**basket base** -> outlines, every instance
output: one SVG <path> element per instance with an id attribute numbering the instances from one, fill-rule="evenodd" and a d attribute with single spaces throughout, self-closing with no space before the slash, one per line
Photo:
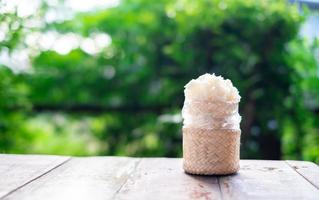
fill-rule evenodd
<path id="1" fill-rule="evenodd" d="M 215 168 L 212 170 L 207 169 L 201 170 L 195 169 L 192 167 L 188 167 L 184 165 L 183 164 L 183 168 L 185 172 L 185 173 L 195 175 L 229 175 L 237 173 L 239 169 L 239 166 L 231 170 L 216 170 Z"/>

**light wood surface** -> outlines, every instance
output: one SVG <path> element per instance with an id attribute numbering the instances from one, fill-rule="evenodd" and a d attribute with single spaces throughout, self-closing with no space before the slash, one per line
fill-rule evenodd
<path id="1" fill-rule="evenodd" d="M 232 176 L 220 177 L 220 183 L 224 199 L 263 199 L 282 200 L 286 199 L 289 200 L 293 199 L 297 200 L 304 199 L 319 199 L 319 190 L 310 183 L 283 161 L 242 160 L 240 163 L 241 167 L 240 172 Z"/>
<path id="2" fill-rule="evenodd" d="M 92 199 L 96 200 L 103 199 L 162 199 L 166 200 L 173 199 L 214 199 L 218 200 L 239 199 L 319 199 L 319 168 L 315 163 L 300 161 L 278 161 L 256 160 L 240 160 L 241 170 L 236 174 L 225 176 L 197 176 L 184 173 L 182 166 L 182 158 L 140 158 L 118 157 L 71 157 L 26 155 L 0 155 L 0 199 L 22 200 L 27 199 L 33 200 L 52 199 Z"/>
<path id="3" fill-rule="evenodd" d="M 318 189 L 319 189 L 319 173 L 318 166 L 315 164 L 311 162 L 299 161 L 290 161 L 290 160 L 286 162 L 296 171 L 302 176 L 306 179 Z"/>
<path id="4" fill-rule="evenodd" d="M 59 200 L 64 199 L 73 199 L 77 200 L 82 199 L 92 199 L 96 200 L 103 199 L 113 199 L 116 193 L 126 181 L 128 177 L 135 169 L 136 165 L 139 161 L 139 159 L 120 158 L 106 157 L 102 158 L 94 157 L 88 158 L 74 158 L 60 167 L 50 173 L 48 173 L 36 181 L 32 182 L 3 199 L 19 199 L 42 200 L 46 200 L 55 199 Z"/>
<path id="5" fill-rule="evenodd" d="M 0 154 L 0 197 L 7 195 L 21 187 L 27 184 L 33 180 L 38 178 L 44 174 L 45 174 L 67 161 L 69 157 L 50 156 L 28 155 L 21 156 L 17 155 L 6 155 Z"/>
<path id="6" fill-rule="evenodd" d="M 221 199 L 220 190 L 217 177 L 212 176 L 208 177 L 202 176 L 196 176 L 186 175 L 182 169 L 182 163 L 180 159 L 156 158 L 151 159 L 145 158 L 140 163 L 135 171 L 126 182 L 116 196 L 116 199 L 157 199 L 161 200 L 170 199 Z"/>

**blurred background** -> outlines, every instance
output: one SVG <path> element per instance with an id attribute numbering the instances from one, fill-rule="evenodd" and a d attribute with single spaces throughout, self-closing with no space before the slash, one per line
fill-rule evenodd
<path id="1" fill-rule="evenodd" d="M 310 1 L 269 0 L 265 1 L 245 0 L 159 0 L 155 1 L 141 0 L 0 0 L 0 153 L 29 153 L 44 154 L 93 155 L 156 156 L 178 157 L 182 156 L 181 110 L 184 98 L 183 87 L 189 80 L 207 72 L 216 74 L 232 80 L 242 96 L 240 107 L 242 136 L 241 157 L 255 159 L 287 159 L 310 160 L 319 163 L 319 53 L 317 36 L 319 36 L 319 1 Z"/>

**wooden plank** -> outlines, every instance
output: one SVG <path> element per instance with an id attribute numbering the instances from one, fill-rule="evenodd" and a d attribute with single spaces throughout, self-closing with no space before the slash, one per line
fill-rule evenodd
<path id="1" fill-rule="evenodd" d="M 32 181 L 45 173 L 46 173 L 60 165 L 69 159 L 69 157 L 55 156 L 26 155 L 10 155 L 0 154 L 0 198 L 12 192 L 18 188 Z"/>
<path id="2" fill-rule="evenodd" d="M 290 160 L 285 162 L 289 163 L 287 164 L 289 165 L 295 170 L 312 184 L 318 189 L 319 189 L 319 166 L 311 162 L 303 161 L 294 161 Z"/>
<path id="3" fill-rule="evenodd" d="M 122 186 L 126 181 L 129 176 L 135 169 L 140 160 L 140 159 L 117 157 L 119 158 L 111 157 L 90 157 L 86 158 L 73 158 L 69 161 L 60 167 L 18 190 L 4 199 L 14 199 L 25 200 L 27 199 L 34 200 L 66 199 L 74 199 L 78 200 L 83 199 L 92 199 L 96 200 L 103 199 L 113 199 L 114 195 Z"/>
<path id="4" fill-rule="evenodd" d="M 285 163 L 285 161 L 269 161 L 247 160 L 241 160 L 241 169 L 236 175 L 221 177 L 220 180 L 220 184 L 222 191 L 223 199 L 270 199 L 274 200 L 295 199 L 319 199 L 319 191 L 311 184 Z"/>
<path id="5" fill-rule="evenodd" d="M 149 158 L 147 159 L 143 159 L 135 172 L 130 177 L 126 183 L 116 195 L 114 199 L 150 199 L 154 200 L 176 199 L 221 199 L 220 190 L 217 177 L 211 176 L 198 176 L 185 174 L 182 168 L 182 159 L 153 158 Z"/>
<path id="6" fill-rule="evenodd" d="M 48 156 L 30 156 L 0 155 L 0 192 L 5 191 L 0 199 L 28 199 L 32 200 L 53 199 L 167 199 L 299 199 L 319 199 L 318 180 L 318 166 L 312 163 L 297 161 L 273 161 L 241 160 L 241 169 L 237 174 L 229 176 L 198 176 L 185 174 L 182 168 L 182 159 L 156 158 L 147 158 L 101 157 L 73 158 L 65 163 L 68 157 Z"/>

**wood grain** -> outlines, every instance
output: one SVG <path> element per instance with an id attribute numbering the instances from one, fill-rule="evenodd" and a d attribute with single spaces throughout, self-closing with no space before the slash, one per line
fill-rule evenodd
<path id="1" fill-rule="evenodd" d="M 116 157 L 98 157 L 74 158 L 54 156 L 14 155 L 0 155 L 0 199 L 24 200 L 79 199 L 92 199 L 96 200 L 103 199 L 162 199 L 166 200 L 175 199 L 236 199 L 258 199 L 284 200 L 289 199 L 319 199 L 319 167 L 313 163 L 300 161 L 273 161 L 251 160 L 241 160 L 241 169 L 237 174 L 226 176 L 200 176 L 185 174 L 182 168 L 182 159 L 162 158 L 138 158 Z"/>
<path id="2" fill-rule="evenodd" d="M 303 161 L 294 161 L 290 160 L 285 162 L 289 163 L 288 164 L 302 176 L 306 179 L 313 185 L 318 189 L 319 189 L 319 166 L 311 162 Z"/>
<path id="3" fill-rule="evenodd" d="M 16 199 L 23 200 L 28 199 L 32 200 L 69 199 L 74 199 L 78 200 L 85 199 L 92 199 L 96 200 L 103 199 L 113 199 L 114 195 L 122 186 L 126 181 L 129 176 L 135 169 L 140 159 L 127 158 L 121 157 L 117 158 L 113 157 L 90 157 L 86 158 L 73 158 L 63 165 L 33 182 L 18 190 L 3 199 Z"/>
<path id="4" fill-rule="evenodd" d="M 270 199 L 274 200 L 295 199 L 319 199 L 319 190 L 311 184 L 290 167 L 283 161 L 275 161 L 241 160 L 241 169 L 237 174 L 220 178 L 220 184 L 222 191 L 223 199 Z"/>
<path id="5" fill-rule="evenodd" d="M 182 159 L 154 158 L 149 158 L 147 159 L 143 159 L 135 172 L 130 177 L 126 183 L 116 195 L 114 199 L 150 199 L 154 200 L 159 199 L 159 200 L 172 199 L 207 199 L 205 200 L 221 199 L 219 186 L 217 177 L 211 176 L 198 176 L 185 174 L 182 168 Z"/>
<path id="6" fill-rule="evenodd" d="M 32 181 L 60 165 L 69 159 L 69 157 L 55 156 L 26 155 L 10 155 L 0 154 L 0 198 L 11 193 L 17 189 Z"/>

